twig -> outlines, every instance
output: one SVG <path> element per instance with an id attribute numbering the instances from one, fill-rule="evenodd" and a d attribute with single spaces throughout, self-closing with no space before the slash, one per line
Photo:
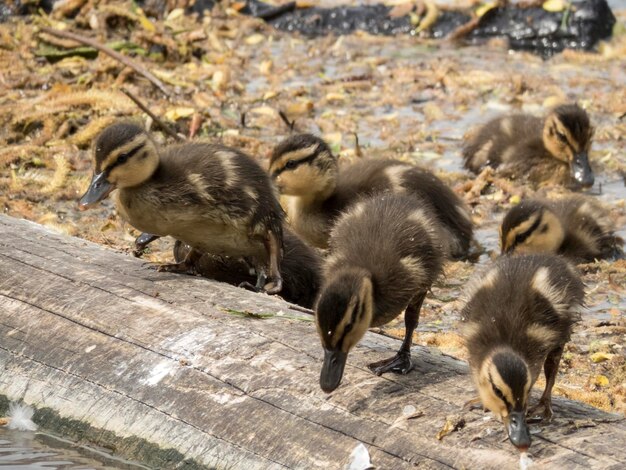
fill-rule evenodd
<path id="1" fill-rule="evenodd" d="M 355 155 L 360 158 L 364 157 L 363 156 L 362 150 L 360 144 L 358 134 L 355 132 L 353 132 L 353 133 L 355 140 Z"/>
<path id="2" fill-rule="evenodd" d="M 482 17 L 474 17 L 465 23 L 459 26 L 452 31 L 448 34 L 446 39 L 453 41 L 457 41 L 462 39 L 466 37 L 470 33 L 477 28 L 480 23 Z"/>
<path id="3" fill-rule="evenodd" d="M 144 104 L 134 95 L 128 90 L 122 87 L 121 91 L 127 96 L 143 111 L 150 116 L 155 123 L 167 134 L 179 141 L 184 141 L 185 139 L 178 134 L 169 126 L 164 122 L 157 116 Z"/>
<path id="4" fill-rule="evenodd" d="M 190 125 L 189 132 L 189 140 L 193 139 L 200 128 L 202 124 L 203 118 L 201 114 L 197 112 L 193 114 Z"/>
<path id="5" fill-rule="evenodd" d="M 290 121 L 284 111 L 280 110 L 278 111 L 279 115 L 282 121 L 287 125 L 291 132 L 293 132 L 295 124 L 295 119 L 292 121 Z"/>
<path id="6" fill-rule="evenodd" d="M 290 304 L 289 307 L 290 310 L 292 310 L 304 313 L 311 315 L 315 315 L 315 313 L 313 310 L 294 304 Z"/>
<path id="7" fill-rule="evenodd" d="M 167 96 L 171 96 L 171 93 L 163 83 L 149 71 L 126 56 L 117 52 L 106 46 L 101 44 L 94 40 L 68 31 L 64 31 L 46 27 L 42 27 L 41 30 L 42 31 L 57 37 L 73 40 L 92 47 L 108 55 L 134 70 L 147 79 Z"/>

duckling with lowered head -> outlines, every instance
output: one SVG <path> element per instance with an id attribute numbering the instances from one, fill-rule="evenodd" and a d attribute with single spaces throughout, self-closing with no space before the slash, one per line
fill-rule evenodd
<path id="1" fill-rule="evenodd" d="M 306 308 L 312 308 L 322 282 L 322 259 L 315 249 L 308 246 L 291 231 L 285 228 L 283 234 L 284 249 L 280 270 L 283 281 L 283 285 L 280 296 L 286 300 Z M 239 285 L 254 282 L 255 270 L 246 259 L 204 254 L 194 262 L 195 271 L 205 277 L 235 285 Z M 174 257 L 177 262 L 184 260 L 191 248 L 187 245 L 177 240 L 174 246 Z"/>
<path id="2" fill-rule="evenodd" d="M 614 234 L 607 211 L 597 202 L 590 197 L 580 196 L 572 196 L 550 201 L 535 199 L 528 199 L 513 207 L 505 216 L 500 228 L 500 242 L 502 253 L 545 253 L 560 254 L 576 262 L 590 262 L 596 259 L 613 258 L 623 256 L 622 246 L 623 241 Z"/>
<path id="3" fill-rule="evenodd" d="M 326 249 L 331 228 L 336 218 L 358 198 L 383 191 L 415 195 L 429 204 L 433 210 L 433 216 L 440 222 L 442 236 L 446 239 L 445 247 L 450 257 L 457 258 L 467 254 L 472 236 L 472 223 L 468 209 L 457 195 L 432 173 L 402 161 L 382 159 L 365 159 L 339 169 L 337 160 L 324 140 L 311 134 L 297 134 L 286 139 L 275 148 L 271 157 L 269 171 L 282 195 L 291 196 L 292 204 L 287 210 L 290 223 L 296 232 L 312 245 Z"/>
<path id="4" fill-rule="evenodd" d="M 325 354 L 320 379 L 321 389 L 328 393 L 339 387 L 349 351 L 361 340 L 368 328 L 382 325 L 391 321 L 404 309 L 406 331 L 404 340 L 396 356 L 368 366 L 378 375 L 390 371 L 406 374 L 412 369 L 410 351 L 413 333 L 418 323 L 420 311 L 426 293 L 441 271 L 444 255 L 440 244 L 438 221 L 428 206 L 412 196 L 387 193 L 372 196 L 354 204 L 340 217 L 332 231 L 330 240 L 331 254 L 325 263 L 325 278 L 316 307 L 316 324 Z"/>
<path id="5" fill-rule="evenodd" d="M 282 281 L 279 270 L 281 257 L 283 213 L 268 176 L 253 159 L 239 151 L 225 146 L 199 142 L 168 146 L 160 149 L 142 128 L 132 123 L 122 122 L 107 127 L 96 139 L 93 156 L 94 174 L 89 188 L 80 201 L 80 209 L 84 210 L 108 196 L 111 191 L 118 189 L 115 200 L 117 210 L 122 217 L 138 230 L 157 236 L 170 236 L 187 244 L 193 248 L 181 263 L 159 266 L 160 271 L 185 272 L 193 268 L 195 260 L 205 253 L 223 256 L 248 257 L 255 260 L 260 282 L 268 264 L 270 283 L 256 286 L 271 294 L 281 291 Z"/>
<path id="6" fill-rule="evenodd" d="M 496 118 L 470 134 L 464 146 L 463 153 L 465 168 L 477 173 L 487 166 L 495 168 L 504 176 L 525 180 L 537 184 L 548 182 L 570 186 L 592 187 L 594 180 L 594 175 L 589 163 L 588 154 L 594 131 L 586 112 L 576 104 L 565 104 L 553 108 L 544 119 L 526 114 L 518 114 Z"/>
<path id="7" fill-rule="evenodd" d="M 526 420 L 531 389 L 543 367 L 546 380 L 546 386 L 538 404 L 529 413 L 542 409 L 544 418 L 552 418 L 551 396 L 564 346 L 569 339 L 574 324 L 578 319 L 584 296 L 583 284 L 572 266 L 565 259 L 552 255 L 523 255 L 514 257 L 502 257 L 488 271 L 475 276 L 466 295 L 468 299 L 461 313 L 462 326 L 472 374 L 482 405 L 502 419 L 511 442 L 521 450 L 525 450 L 532 444 Z"/>

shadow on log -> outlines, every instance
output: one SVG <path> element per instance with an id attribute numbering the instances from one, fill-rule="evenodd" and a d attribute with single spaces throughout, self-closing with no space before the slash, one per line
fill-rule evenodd
<path id="1" fill-rule="evenodd" d="M 414 347 L 415 370 L 406 376 L 373 376 L 365 365 L 397 349 L 398 341 L 369 332 L 350 357 L 343 384 L 330 396 L 320 391 L 318 382 L 322 353 L 311 317 L 292 309 L 281 300 L 201 278 L 156 272 L 139 260 L 80 239 L 60 235 L 29 222 L 0 215 L 0 395 L 12 400 L 21 400 L 37 409 L 35 421 L 42 427 L 113 450 L 120 455 L 165 468 L 296 469 L 342 469 L 359 441 L 367 446 L 374 466 L 381 469 L 450 468 L 517 469 L 519 455 L 504 437 L 501 425 L 481 412 L 461 412 L 462 404 L 474 394 L 465 363 L 428 348 Z M 624 419 L 569 400 L 555 398 L 555 421 L 534 427 L 533 460 L 544 468 L 590 469 L 626 467 L 626 424 Z M 437 441 L 436 436 L 449 416 L 463 414 L 465 427 Z M 406 419 L 407 406 L 414 418 Z"/>

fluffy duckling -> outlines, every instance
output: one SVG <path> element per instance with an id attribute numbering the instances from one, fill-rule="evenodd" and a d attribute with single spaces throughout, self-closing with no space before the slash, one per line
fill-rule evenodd
<path id="1" fill-rule="evenodd" d="M 434 215 L 442 227 L 442 235 L 446 240 L 446 250 L 453 259 L 465 256 L 469 249 L 472 236 L 472 224 L 468 209 L 459 197 L 431 172 L 397 160 L 362 160 L 339 170 L 337 160 L 326 143 L 321 138 L 308 134 L 298 134 L 287 138 L 275 148 L 271 157 L 269 171 L 282 195 L 291 196 L 291 206 L 287 209 L 290 223 L 296 232 L 309 243 L 320 248 L 327 248 L 330 230 L 338 216 L 359 197 L 383 191 L 416 195 L 432 207 Z"/>
<path id="2" fill-rule="evenodd" d="M 616 257 L 624 255 L 621 249 L 623 241 L 613 233 L 607 212 L 599 203 L 589 197 L 573 196 L 553 201 L 533 199 L 526 200 L 515 206 L 506 214 L 500 228 L 500 244 L 503 253 L 544 253 L 561 254 L 576 262 L 590 262 L 596 259 Z"/>
<path id="3" fill-rule="evenodd" d="M 280 267 L 283 283 L 283 287 L 280 295 L 286 300 L 306 308 L 312 308 L 322 281 L 322 261 L 320 255 L 289 230 L 284 229 L 284 244 L 283 257 Z M 205 254 L 195 261 L 195 271 L 205 277 L 235 285 L 254 282 L 255 274 L 254 268 L 244 258 L 233 258 Z M 183 243 L 177 240 L 174 246 L 174 257 L 177 262 L 184 260 L 191 248 Z"/>
<path id="4" fill-rule="evenodd" d="M 426 293 L 440 273 L 444 256 L 438 235 L 436 218 L 428 207 L 412 196 L 387 193 L 372 196 L 355 204 L 340 217 L 332 232 L 330 242 L 332 255 L 325 261 L 325 278 L 316 307 L 316 325 L 325 353 L 320 379 L 321 389 L 328 393 L 339 386 L 349 351 L 360 341 L 367 329 L 389 323 L 405 308 L 405 338 L 396 356 L 368 366 L 378 375 L 390 371 L 406 374 L 412 369 L 410 350 L 413 333 L 418 323 L 420 311 Z"/>
<path id="5" fill-rule="evenodd" d="M 522 114 L 500 117 L 489 122 L 472 134 L 466 142 L 463 151 L 465 168 L 477 173 L 487 166 L 495 167 L 502 175 L 514 178 L 525 179 L 536 184 L 549 181 L 560 184 L 587 187 L 591 187 L 594 182 L 594 175 L 588 160 L 588 152 L 591 145 L 594 131 L 586 112 L 576 104 L 566 104 L 554 107 L 544 119 L 530 115 Z"/>
<path id="6" fill-rule="evenodd" d="M 569 339 L 574 324 L 578 319 L 584 296 L 583 284 L 571 265 L 562 258 L 551 255 L 524 255 L 515 257 L 502 257 L 486 272 L 475 277 L 467 294 L 468 300 L 461 313 L 465 341 L 469 354 L 470 369 L 483 406 L 499 416 L 503 421 L 511 442 L 522 451 L 532 443 L 526 421 L 530 391 L 543 367 L 547 383 L 538 405 L 528 412 L 532 413 L 543 408 L 545 419 L 552 417 L 551 396 L 564 346 Z"/>
<path id="7" fill-rule="evenodd" d="M 89 188 L 80 201 L 80 209 L 84 210 L 107 197 L 112 190 L 118 189 L 115 200 L 118 213 L 135 228 L 154 236 L 169 235 L 193 247 L 184 260 L 176 264 L 159 266 L 160 271 L 185 272 L 192 270 L 195 261 L 204 253 L 222 256 L 251 257 L 258 269 L 260 282 L 265 269 L 269 265 L 270 284 L 256 286 L 274 294 L 281 290 L 282 281 L 279 269 L 281 257 L 283 213 L 268 176 L 255 161 L 240 151 L 220 145 L 198 142 L 169 146 L 159 149 L 147 133 L 140 126 L 123 121 L 107 127 L 96 139 L 93 157 L 94 175 Z"/>

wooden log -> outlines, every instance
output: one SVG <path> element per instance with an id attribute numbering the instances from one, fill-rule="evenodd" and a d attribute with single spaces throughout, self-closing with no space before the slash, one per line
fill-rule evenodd
<path id="1" fill-rule="evenodd" d="M 518 467 L 518 453 L 505 438 L 502 425 L 481 412 L 461 412 L 462 404 L 474 395 L 466 363 L 432 349 L 413 347 L 416 369 L 406 376 L 388 375 L 376 378 L 365 365 L 394 353 L 399 341 L 369 332 L 349 358 L 342 385 L 331 395 L 323 394 L 318 384 L 322 352 L 311 317 L 277 298 L 260 295 L 201 278 L 159 272 L 142 261 L 83 240 L 60 235 L 33 223 L 0 215 L 0 395 L 12 400 L 20 399 L 38 409 L 34 419 L 41 426 L 162 468 L 297 469 L 345 469 L 350 453 L 360 441 L 368 447 L 373 463 L 378 469 L 439 468 L 505 469 Z M 534 440 L 530 455 L 544 468 L 592 469 L 601 468 L 626 468 L 626 424 L 623 418 L 556 396 L 554 422 L 532 426 Z M 451 414 L 465 418 L 465 427 L 439 440 L 435 437 Z M 416 411 L 418 416 L 407 420 L 404 414 Z M 235 312 L 262 314 L 258 318 Z"/>

